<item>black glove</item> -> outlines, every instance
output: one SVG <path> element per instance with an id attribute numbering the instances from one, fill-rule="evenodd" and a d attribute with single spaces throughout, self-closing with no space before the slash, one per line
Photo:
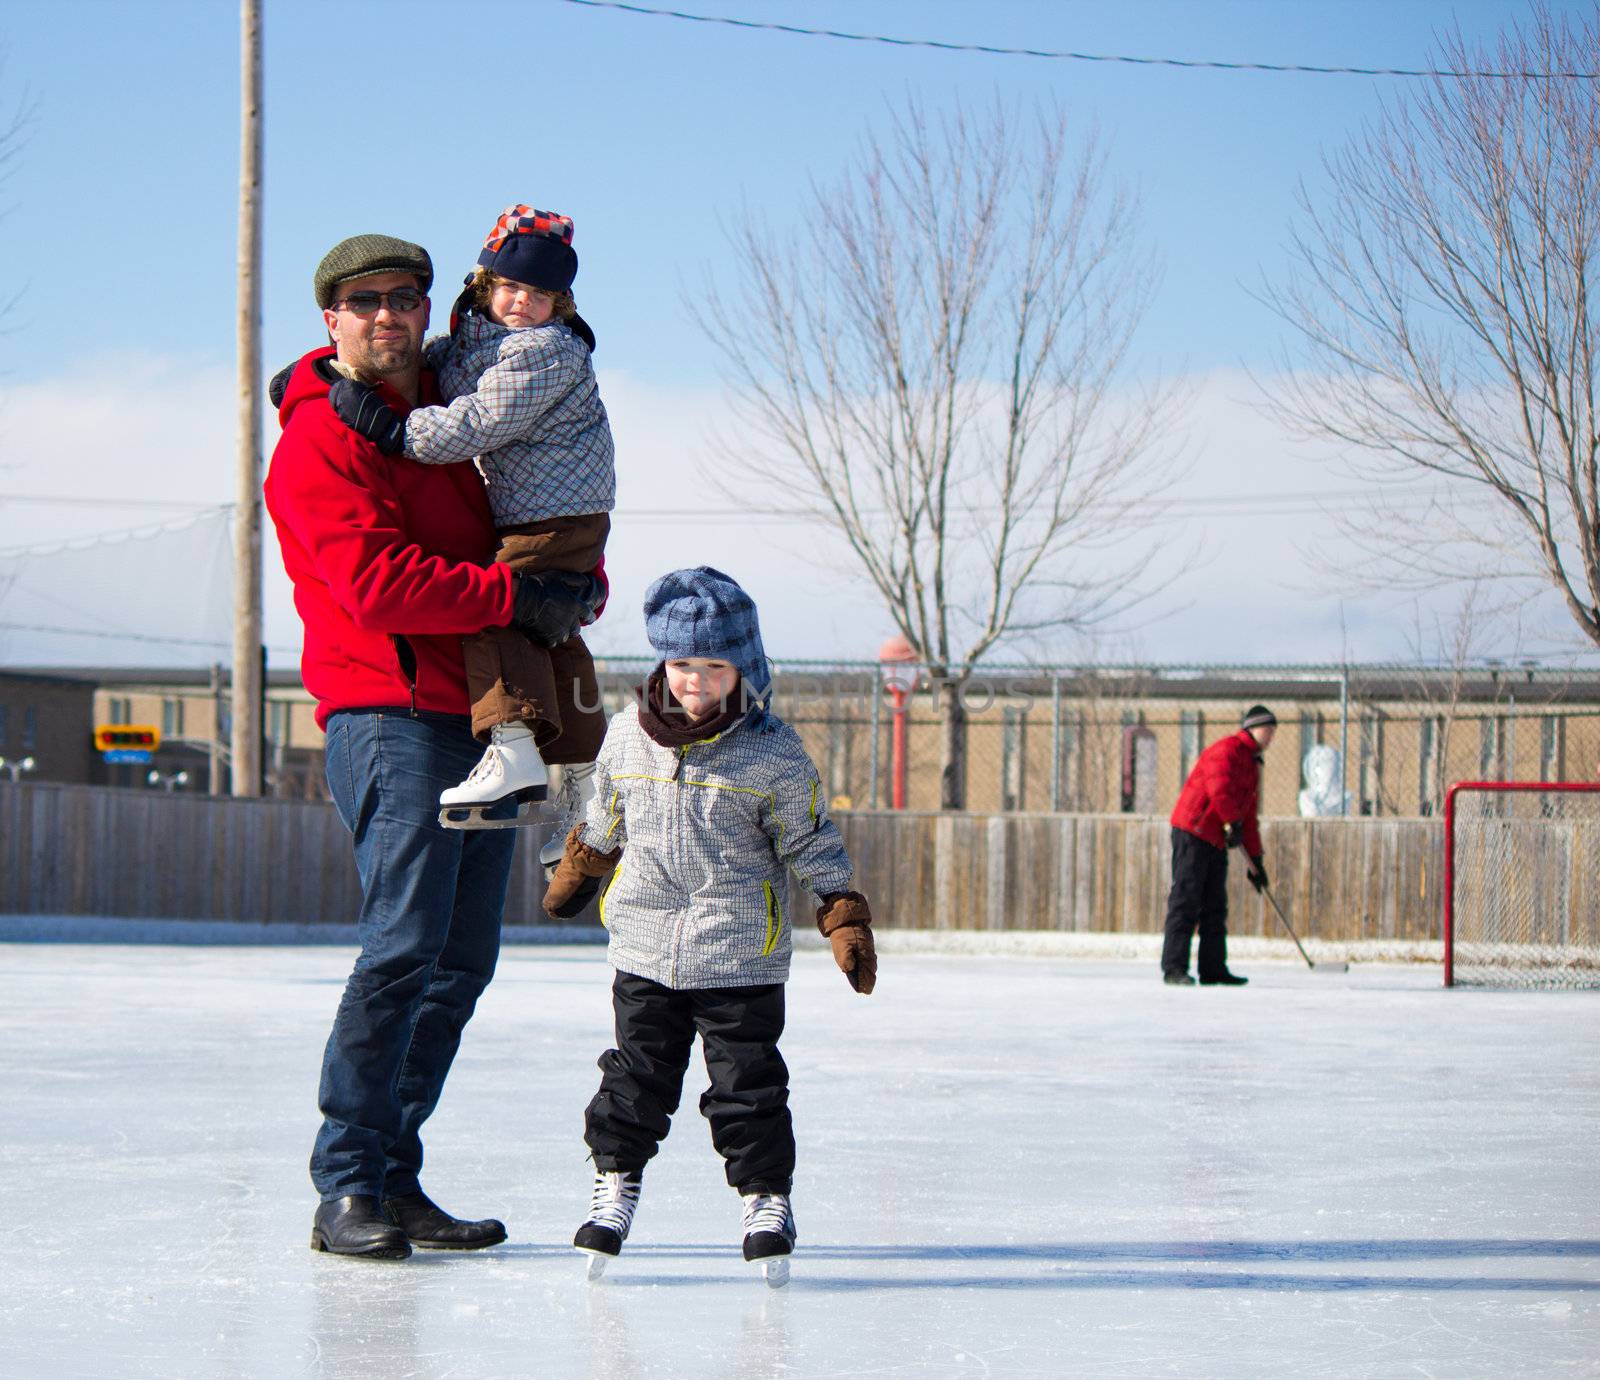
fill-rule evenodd
<path id="1" fill-rule="evenodd" d="M 1264 892 L 1269 884 L 1268 876 L 1262 856 L 1251 857 L 1246 873 L 1246 879 L 1258 893 Z"/>
<path id="2" fill-rule="evenodd" d="M 547 904 L 544 908 L 548 914 L 555 918 L 568 919 L 577 917 L 593 900 L 607 879 L 603 877 L 584 877 L 569 894 L 567 898 L 554 905 Z"/>
<path id="3" fill-rule="evenodd" d="M 295 360 L 278 371 L 270 380 L 268 386 L 268 395 L 273 408 L 280 408 L 291 376 L 299 361 Z"/>
<path id="4" fill-rule="evenodd" d="M 592 355 L 596 348 L 596 340 L 591 327 L 581 316 L 575 314 L 565 323 L 577 338 L 587 345 Z"/>
<path id="5" fill-rule="evenodd" d="M 372 442 L 386 455 L 400 454 L 404 447 L 405 434 L 404 420 L 380 398 L 372 385 L 341 377 L 330 387 L 329 400 L 340 420 L 360 435 Z"/>
<path id="6" fill-rule="evenodd" d="M 514 608 L 510 626 L 519 629 L 542 647 L 555 647 L 570 639 L 584 623 L 590 620 L 605 594 L 604 585 L 591 573 L 551 571 L 513 574 Z"/>
<path id="7" fill-rule="evenodd" d="M 1238 822 L 1224 823 L 1223 830 L 1224 844 L 1226 848 L 1230 849 L 1241 846 L 1243 840 L 1242 827 Z"/>

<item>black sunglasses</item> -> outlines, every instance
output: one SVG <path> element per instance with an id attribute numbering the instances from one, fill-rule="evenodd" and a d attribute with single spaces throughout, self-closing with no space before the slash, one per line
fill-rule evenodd
<path id="1" fill-rule="evenodd" d="M 386 307 L 392 311 L 403 313 L 414 311 L 422 305 L 423 295 L 418 289 L 402 287 L 385 293 L 373 291 L 358 291 L 332 304 L 336 308 L 343 308 L 360 317 L 369 317 Z"/>

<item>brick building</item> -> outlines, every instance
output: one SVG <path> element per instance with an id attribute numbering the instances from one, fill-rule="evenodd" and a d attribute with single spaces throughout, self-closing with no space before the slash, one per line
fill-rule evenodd
<path id="1" fill-rule="evenodd" d="M 99 762 L 86 726 L 91 721 L 96 682 L 89 673 L 0 670 L 0 756 L 10 766 L 31 759 L 33 766 L 23 774 L 28 778 L 81 784 L 95 781 Z"/>
<path id="2" fill-rule="evenodd" d="M 1460 779 L 1593 779 L 1600 764 L 1600 672 L 1487 666 L 1470 670 L 1387 667 L 1151 668 L 992 671 L 975 677 L 967 689 L 969 810 L 1166 814 L 1199 750 L 1236 727 L 1241 709 L 1258 700 L 1275 710 L 1281 727 L 1264 769 L 1264 815 L 1298 814 L 1306 754 L 1313 746 L 1342 752 L 1349 814 L 1398 817 L 1437 814 L 1447 784 Z M 39 778 L 142 787 L 150 767 L 107 767 L 91 749 L 94 724 L 149 724 L 161 730 L 162 745 L 152 766 L 168 779 L 187 771 L 186 789 L 206 791 L 214 775 L 224 791 L 230 708 L 220 678 L 203 669 L 34 669 L 0 675 L 0 756 L 20 749 L 29 722 L 34 742 L 60 745 L 34 752 Z M 892 770 L 892 707 L 880 693 L 877 666 L 788 664 L 778 661 L 777 710 L 799 730 L 839 808 L 887 807 Z M 296 671 L 274 671 L 268 676 L 264 758 L 268 794 L 300 798 L 324 797 L 321 732 Z M 943 691 L 924 686 L 907 704 L 906 803 L 914 810 L 938 806 Z M 611 713 L 629 701 L 648 663 L 612 658 L 600 664 L 603 707 Z"/>

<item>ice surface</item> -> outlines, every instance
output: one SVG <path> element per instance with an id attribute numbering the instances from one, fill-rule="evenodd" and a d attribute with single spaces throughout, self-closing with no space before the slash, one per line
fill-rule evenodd
<path id="1" fill-rule="evenodd" d="M 1360 966 L 1339 979 L 1260 962 L 1242 990 L 1164 988 L 1153 964 L 885 954 L 877 995 L 857 997 L 820 952 L 797 957 L 786 1040 L 800 1153 L 793 1283 L 775 1292 L 739 1257 L 739 1210 L 694 1104 L 704 1078 L 696 1060 L 672 1137 L 649 1170 L 633 1237 L 597 1286 L 568 1244 L 588 1202 L 581 1118 L 609 1032 L 608 972 L 599 948 L 507 948 L 428 1133 L 427 1189 L 449 1210 L 506 1219 L 511 1241 L 479 1255 L 417 1253 L 405 1264 L 353 1263 L 307 1249 L 314 1199 L 306 1174 L 320 1052 L 351 956 L 349 949 L 0 944 L 5 1000 L 0 1006 L 0 1374 L 9 1377 L 360 1377 L 1421 1376 L 1600 1374 L 1600 999 L 1593 994 L 1443 992 L 1436 967 Z"/>

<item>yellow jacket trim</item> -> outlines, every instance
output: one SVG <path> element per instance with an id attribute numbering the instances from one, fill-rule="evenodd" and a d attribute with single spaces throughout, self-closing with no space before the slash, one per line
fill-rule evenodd
<path id="1" fill-rule="evenodd" d="M 772 953 L 776 946 L 782 930 L 782 906 L 770 881 L 763 880 L 762 885 L 766 903 L 768 922 L 766 937 L 761 953 L 766 956 Z"/>
<path id="2" fill-rule="evenodd" d="M 620 860 L 612 873 L 600 895 L 598 906 L 598 915 L 603 928 L 609 928 L 606 918 L 606 903 L 611 891 L 615 887 L 623 869 L 623 864 Z"/>

